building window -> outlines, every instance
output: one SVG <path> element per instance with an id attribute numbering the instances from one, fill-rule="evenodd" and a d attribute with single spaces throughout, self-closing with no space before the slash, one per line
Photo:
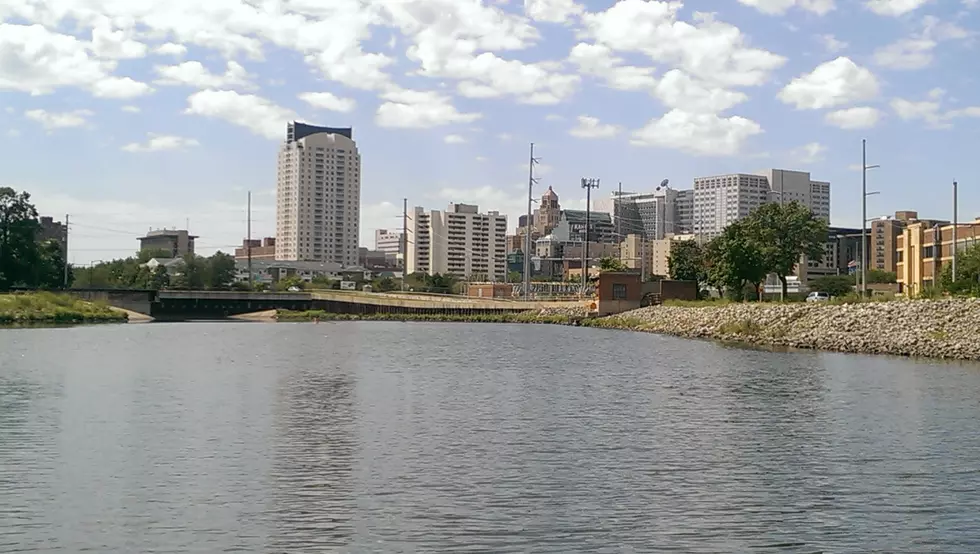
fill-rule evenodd
<path id="1" fill-rule="evenodd" d="M 928 246 L 923 248 L 923 258 L 929 259 L 934 257 L 934 247 L 932 246 Z"/>
<path id="2" fill-rule="evenodd" d="M 626 284 L 617 283 L 612 285 L 612 296 L 613 300 L 625 300 L 627 296 L 627 289 Z"/>

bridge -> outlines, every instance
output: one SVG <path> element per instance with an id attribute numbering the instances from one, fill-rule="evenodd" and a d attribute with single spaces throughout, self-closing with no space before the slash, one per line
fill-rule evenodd
<path id="1" fill-rule="evenodd" d="M 153 290 L 131 289 L 74 289 L 70 293 L 86 300 L 103 302 L 111 306 L 151 316 L 156 319 L 173 321 L 223 319 L 232 316 L 271 310 L 321 310 L 329 313 L 366 315 L 383 313 L 398 314 L 438 314 L 479 315 L 499 313 L 514 313 L 551 306 L 570 306 L 570 302 L 528 302 L 416 293 L 368 293 L 357 291 L 326 290 L 309 292 L 266 292 Z"/>

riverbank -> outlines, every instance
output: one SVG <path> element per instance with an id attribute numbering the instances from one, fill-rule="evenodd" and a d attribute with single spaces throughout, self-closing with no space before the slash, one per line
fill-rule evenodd
<path id="1" fill-rule="evenodd" d="M 406 321 L 496 323 L 560 324 L 573 325 L 584 318 L 584 313 L 577 317 L 561 313 L 545 313 L 534 311 L 511 313 L 495 313 L 466 315 L 445 313 L 429 314 L 420 313 L 416 314 L 385 313 L 371 314 L 337 314 L 317 310 L 301 311 L 278 310 L 275 315 L 275 321 L 282 322 L 308 322 L 317 320 L 321 322 L 334 321 Z"/>
<path id="2" fill-rule="evenodd" d="M 644 308 L 596 320 L 596 326 L 665 334 L 689 338 L 709 339 L 763 346 L 811 349 L 843 352 L 968 360 L 980 360 L 980 299 L 943 299 L 939 300 L 902 300 L 834 305 L 819 303 L 751 303 L 701 307 L 659 306 Z"/>
<path id="3" fill-rule="evenodd" d="M 9 325 L 61 324 L 80 323 L 125 323 L 128 319 L 128 314 L 103 304 L 89 302 L 66 295 L 44 292 L 19 294 L 0 294 L 0 324 Z"/>

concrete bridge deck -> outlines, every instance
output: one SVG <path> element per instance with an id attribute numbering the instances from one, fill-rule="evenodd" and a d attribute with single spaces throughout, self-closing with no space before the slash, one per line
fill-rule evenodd
<path id="1" fill-rule="evenodd" d="M 79 289 L 70 292 L 76 296 L 151 316 L 158 319 L 182 320 L 189 319 L 217 319 L 254 312 L 285 309 L 298 311 L 321 310 L 331 313 L 354 314 L 396 313 L 405 314 L 467 314 L 512 313 L 548 307 L 577 305 L 579 302 L 524 302 L 511 300 L 474 298 L 458 296 L 411 293 L 368 293 L 357 291 L 320 290 L 308 292 L 272 292 L 148 290 Z"/>

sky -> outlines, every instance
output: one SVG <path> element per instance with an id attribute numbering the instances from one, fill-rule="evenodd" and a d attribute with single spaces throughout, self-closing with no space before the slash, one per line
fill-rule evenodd
<path id="1" fill-rule="evenodd" d="M 868 218 L 913 208 L 924 217 L 952 218 L 951 181 L 960 181 L 960 220 L 980 217 L 980 0 L 740 0 L 675 2 L 644 0 L 3 0 L 0 4 L 0 185 L 30 192 L 40 212 L 61 219 L 70 214 L 70 261 L 80 265 L 134 254 L 138 236 L 151 228 L 186 228 L 198 236 L 198 252 L 229 251 L 246 235 L 246 192 L 252 192 L 252 237 L 274 236 L 276 153 L 290 119 L 331 126 L 352 126 L 362 160 L 361 245 L 372 247 L 376 228 L 400 228 L 402 202 L 435 210 L 459 201 L 508 214 L 511 229 L 526 210 L 530 142 L 539 160 L 534 196 L 553 186 L 565 208 L 585 207 L 580 178 L 601 179 L 596 196 L 616 190 L 650 191 L 665 177 L 677 188 L 691 188 L 694 177 L 775 168 L 803 170 L 832 183 L 832 224 L 861 226 L 861 140 L 867 139 L 869 173 Z"/>

